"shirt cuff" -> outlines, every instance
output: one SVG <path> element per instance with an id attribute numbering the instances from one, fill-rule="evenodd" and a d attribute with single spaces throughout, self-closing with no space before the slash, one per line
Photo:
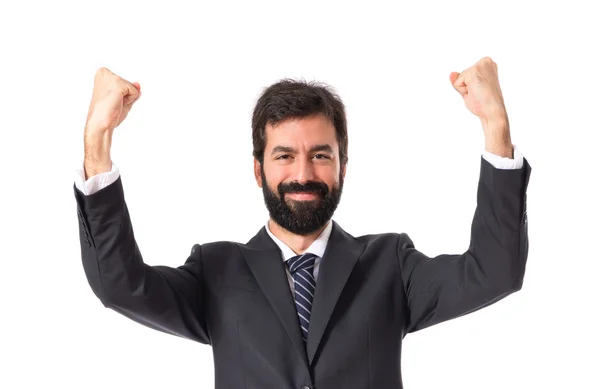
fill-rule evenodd
<path id="1" fill-rule="evenodd" d="M 494 167 L 498 169 L 508 170 L 521 169 L 523 166 L 523 155 L 519 152 L 513 143 L 513 158 L 502 157 L 487 151 L 483 151 L 482 157 L 487 161 Z"/>
<path id="2" fill-rule="evenodd" d="M 91 195 L 115 182 L 119 177 L 119 167 L 111 161 L 112 164 L 111 171 L 98 174 L 85 180 L 85 172 L 83 166 L 75 170 L 75 182 L 76 188 L 80 190 L 85 195 Z"/>

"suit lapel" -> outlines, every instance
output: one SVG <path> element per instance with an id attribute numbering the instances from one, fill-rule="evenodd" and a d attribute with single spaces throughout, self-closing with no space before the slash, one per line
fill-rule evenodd
<path id="1" fill-rule="evenodd" d="M 333 225 L 328 244 L 320 263 L 312 309 L 307 342 L 307 349 L 308 363 L 312 364 L 317 350 L 340 295 L 359 257 L 364 250 L 364 246 L 359 243 L 356 239 L 344 231 L 336 222 L 332 221 Z M 291 305 L 294 310 L 295 306 Z"/>
<path id="2" fill-rule="evenodd" d="M 267 298 L 286 331 L 290 339 L 308 368 L 308 364 L 305 345 L 302 339 L 300 327 L 293 297 L 289 285 L 281 252 L 279 248 L 266 231 L 264 226 L 247 244 L 243 252 L 249 266 L 260 287 Z"/>

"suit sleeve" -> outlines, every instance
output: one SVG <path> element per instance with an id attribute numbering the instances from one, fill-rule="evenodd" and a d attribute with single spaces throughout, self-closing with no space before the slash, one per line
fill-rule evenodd
<path id="1" fill-rule="evenodd" d="M 528 253 L 528 244 L 526 194 L 531 168 L 525 159 L 521 169 L 506 170 L 494 168 L 488 161 L 482 158 L 477 194 L 477 205 L 472 223 L 470 245 L 464 254 L 445 254 L 434 257 L 429 257 L 416 250 L 410 238 L 405 234 L 400 234 L 397 250 L 407 303 L 407 322 L 406 333 L 414 332 L 431 326 L 475 311 L 490 305 L 521 289 L 523 281 Z"/>
<path id="2" fill-rule="evenodd" d="M 141 324 L 159 331 L 189 339 L 205 344 L 210 344 L 204 316 L 201 246 L 196 245 L 184 264 L 176 268 L 164 266 L 150 266 L 144 263 L 142 256 L 135 240 L 132 224 L 125 200 L 120 176 L 115 182 L 87 196 L 74 186 L 79 222 L 79 231 L 83 268 L 90 286 L 103 305 Z"/>

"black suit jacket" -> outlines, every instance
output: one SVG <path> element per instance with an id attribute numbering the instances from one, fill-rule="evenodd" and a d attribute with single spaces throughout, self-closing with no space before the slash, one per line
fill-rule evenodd
<path id="1" fill-rule="evenodd" d="M 520 289 L 522 285 L 528 251 L 526 193 L 530 172 L 529 164 L 518 170 L 498 170 L 482 158 L 476 208 L 468 250 L 462 254 L 429 257 L 416 250 L 409 236 L 403 233 L 390 233 L 352 237 L 334 221 L 330 239 L 323 257 L 314 298 L 307 344 L 303 343 L 292 294 L 290 290 L 279 248 L 268 235 L 264 227 L 246 244 L 225 241 L 194 245 L 185 263 L 177 268 L 145 265 L 136 242 L 124 195 L 121 179 L 92 195 L 86 197 L 75 187 L 83 267 L 92 290 L 104 305 L 146 326 L 213 346 L 216 388 L 264 389 L 268 388 L 367 389 L 402 388 L 400 362 L 402 339 L 407 334 L 485 307 Z"/>

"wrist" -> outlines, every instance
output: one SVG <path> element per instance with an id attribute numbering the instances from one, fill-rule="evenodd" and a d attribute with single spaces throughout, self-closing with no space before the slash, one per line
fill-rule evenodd
<path id="1" fill-rule="evenodd" d="M 513 159 L 513 147 L 509 132 L 500 132 L 496 133 L 492 133 L 485 136 L 485 150 L 491 153 L 499 156 Z"/>
<path id="2" fill-rule="evenodd" d="M 84 139 L 84 167 L 86 179 L 98 174 L 111 171 L 112 166 L 110 152 L 112 137 L 110 133 L 106 132 L 85 132 Z"/>
<path id="3" fill-rule="evenodd" d="M 87 130 L 84 134 L 84 141 L 85 153 L 91 157 L 95 158 L 98 157 L 102 157 L 110 153 L 110 149 L 112 141 L 112 135 L 108 131 L 104 132 L 87 132 Z"/>
<path id="4" fill-rule="evenodd" d="M 491 153 L 502 157 L 513 158 L 513 147 L 510 135 L 510 128 L 507 116 L 506 115 L 502 115 L 491 119 L 483 119 L 481 120 L 485 138 L 485 150 Z"/>

